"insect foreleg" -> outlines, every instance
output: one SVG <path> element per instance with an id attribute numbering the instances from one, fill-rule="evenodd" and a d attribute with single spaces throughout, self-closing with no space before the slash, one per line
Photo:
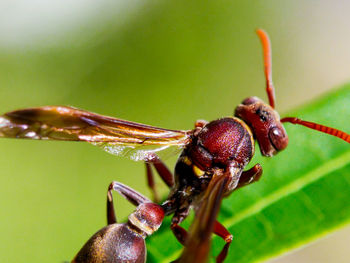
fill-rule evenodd
<path id="1" fill-rule="evenodd" d="M 246 171 L 243 171 L 240 178 L 237 186 L 236 189 L 238 189 L 242 187 L 255 182 L 259 180 L 260 179 L 263 172 L 262 168 L 260 164 L 257 164 L 253 166 L 253 167 Z"/>

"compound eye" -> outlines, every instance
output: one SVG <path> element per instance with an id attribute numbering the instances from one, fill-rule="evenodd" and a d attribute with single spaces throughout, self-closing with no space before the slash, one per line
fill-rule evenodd
<path id="1" fill-rule="evenodd" d="M 269 133 L 269 137 L 270 141 L 274 148 L 278 151 L 280 151 L 286 148 L 288 144 L 288 138 L 284 128 L 274 127 L 270 129 Z"/>

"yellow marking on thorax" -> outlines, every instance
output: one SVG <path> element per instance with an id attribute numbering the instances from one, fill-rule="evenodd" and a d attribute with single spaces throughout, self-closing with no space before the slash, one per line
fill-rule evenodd
<path id="1" fill-rule="evenodd" d="M 191 165 L 192 163 L 191 159 L 189 157 L 185 156 L 182 158 L 182 161 L 187 165 Z"/>
<path id="2" fill-rule="evenodd" d="M 193 173 L 199 178 L 203 176 L 205 173 L 205 171 L 201 170 L 199 167 L 194 164 L 193 163 L 191 159 L 187 156 L 183 156 L 181 159 L 181 161 L 185 164 L 189 166 L 192 166 Z"/>
<path id="3" fill-rule="evenodd" d="M 205 174 L 205 171 L 202 170 L 197 166 L 193 164 L 192 167 L 193 171 L 196 176 L 200 178 L 201 177 Z"/>

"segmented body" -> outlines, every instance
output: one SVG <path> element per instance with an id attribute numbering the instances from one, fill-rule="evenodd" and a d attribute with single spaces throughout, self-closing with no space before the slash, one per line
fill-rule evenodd
<path id="1" fill-rule="evenodd" d="M 233 117 L 226 117 L 208 123 L 197 132 L 195 132 L 190 144 L 186 146 L 179 158 L 175 167 L 175 183 L 168 198 L 163 205 L 166 214 L 174 213 L 173 223 L 180 223 L 187 215 L 191 206 L 193 206 L 200 200 L 213 176 L 223 176 L 226 172 L 230 174 L 228 183 L 224 193 L 229 194 L 236 186 L 243 169 L 250 161 L 254 153 L 254 139 L 250 128 L 240 119 Z"/>

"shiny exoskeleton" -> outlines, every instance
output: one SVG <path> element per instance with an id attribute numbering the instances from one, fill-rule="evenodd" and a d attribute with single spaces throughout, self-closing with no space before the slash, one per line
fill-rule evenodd
<path id="1" fill-rule="evenodd" d="M 228 178 L 224 191 L 224 195 L 228 195 L 234 190 L 242 186 L 258 180 L 262 173 L 261 164 L 256 164 L 253 168 L 247 171 L 243 171 L 245 167 L 251 160 L 254 154 L 254 137 L 257 139 L 260 146 L 261 152 L 264 156 L 271 156 L 286 147 L 288 143 L 288 138 L 285 129 L 281 123 L 277 112 L 257 98 L 253 97 L 243 100 L 243 103 L 236 108 L 235 117 L 228 117 L 219 119 L 208 123 L 203 122 L 196 122 L 196 129 L 192 141 L 183 151 L 175 167 L 175 182 L 167 199 L 162 205 L 166 215 L 174 213 L 172 221 L 171 227 L 176 237 L 181 243 L 186 244 L 187 232 L 182 228 L 179 225 L 187 216 L 191 207 L 197 208 L 202 199 L 202 196 L 214 176 L 224 176 Z M 232 239 L 231 235 L 219 222 L 215 222 L 214 232 L 226 240 L 227 245 L 217 259 L 219 263 L 224 260 L 228 247 Z"/>
<path id="2" fill-rule="evenodd" d="M 167 214 L 175 212 L 175 223 L 177 215 L 184 217 L 195 200 L 203 194 L 214 174 L 219 175 L 227 172 L 231 174 L 226 189 L 227 194 L 236 188 L 243 169 L 250 161 L 254 153 L 254 141 L 251 129 L 240 119 L 233 117 L 227 117 L 210 122 L 201 127 L 197 127 L 197 131 L 191 143 L 184 149 L 175 166 L 175 182 L 167 201 L 163 205 Z"/>
<path id="3" fill-rule="evenodd" d="M 107 199 L 107 217 L 108 225 L 93 235 L 81 249 L 73 260 L 72 263 L 122 263 L 142 263 L 146 262 L 146 257 L 147 253 L 144 239 L 159 228 L 164 218 L 164 212 L 162 208 L 134 190 L 118 182 L 112 182 L 109 187 Z M 129 216 L 127 223 L 117 224 L 113 206 L 112 190 L 117 191 L 129 201 L 137 206 L 136 210 Z"/>

